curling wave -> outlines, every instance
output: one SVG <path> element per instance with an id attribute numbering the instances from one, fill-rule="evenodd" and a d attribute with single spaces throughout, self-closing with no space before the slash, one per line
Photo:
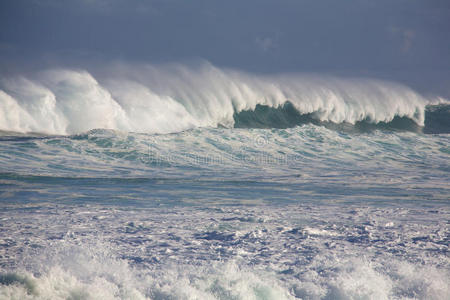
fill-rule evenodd
<path id="1" fill-rule="evenodd" d="M 157 133 L 177 132 L 198 127 L 289 127 L 308 122 L 343 124 L 385 124 L 406 120 L 408 126 L 422 127 L 428 124 L 426 107 L 433 102 L 405 86 L 385 81 L 364 79 L 344 79 L 290 74 L 274 76 L 252 75 L 241 72 L 218 69 L 208 63 L 196 68 L 177 65 L 158 67 L 149 66 L 134 68 L 121 66 L 116 68 L 105 76 L 100 75 L 96 78 L 87 71 L 62 69 L 45 71 L 31 77 L 5 78 L 0 81 L 0 130 L 18 132 L 34 132 L 50 134 L 73 134 L 99 128 L 138 132 Z M 428 109 L 443 120 L 431 123 L 430 132 L 441 133 L 449 114 L 449 108 Z M 267 117 L 267 110 L 272 112 L 268 121 L 263 119 Z M 440 99 L 437 104 L 447 103 Z"/>

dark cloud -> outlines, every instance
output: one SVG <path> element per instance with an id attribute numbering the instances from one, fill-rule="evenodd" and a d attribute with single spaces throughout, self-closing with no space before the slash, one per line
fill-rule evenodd
<path id="1" fill-rule="evenodd" d="M 337 1 L 333 0 L 229 0 L 126 0 L 3 0 L 0 4 L 0 53 L 2 62 L 51 60 L 62 61 L 106 61 L 115 60 L 151 62 L 151 63 L 205 59 L 217 65 L 257 72 L 326 72 L 360 74 L 399 78 L 405 73 L 410 77 L 415 73 L 444 74 L 450 67 L 450 6 L 448 1 L 394 0 L 382 0 L 378 1 L 360 0 Z"/>

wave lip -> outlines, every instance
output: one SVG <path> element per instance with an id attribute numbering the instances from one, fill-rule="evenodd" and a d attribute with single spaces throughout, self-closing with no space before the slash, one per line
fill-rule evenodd
<path id="1" fill-rule="evenodd" d="M 214 127 L 221 125 L 227 127 L 289 127 L 307 122 L 314 122 L 355 125 L 359 123 L 376 124 L 390 123 L 400 119 L 407 119 L 421 127 L 426 126 L 426 106 L 431 102 L 406 86 L 385 81 L 366 79 L 342 79 L 294 74 L 273 76 L 253 75 L 237 71 L 223 70 L 207 64 L 197 68 L 181 66 L 171 66 L 136 68 L 124 67 L 111 75 L 96 78 L 85 70 L 55 70 L 45 71 L 32 78 L 8 78 L 0 81 L 0 131 L 33 132 L 52 134 L 75 134 L 98 128 L 151 133 L 167 133 L 202 127 Z M 431 121 L 430 132 L 440 132 L 439 126 Z M 440 116 L 445 121 L 445 111 L 438 110 L 433 113 Z M 250 111 L 256 112 L 257 117 L 250 117 Z"/>

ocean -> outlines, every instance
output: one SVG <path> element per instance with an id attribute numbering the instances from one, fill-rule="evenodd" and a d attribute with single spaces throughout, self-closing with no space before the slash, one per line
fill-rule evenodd
<path id="1" fill-rule="evenodd" d="M 0 299 L 373 299 L 450 299 L 450 102 L 442 98 L 421 94 L 404 85 L 382 80 L 294 74 L 260 75 L 222 69 L 207 64 L 200 67 L 179 66 L 120 66 L 97 72 L 69 69 L 53 69 L 2 79 L 0 83 Z"/>

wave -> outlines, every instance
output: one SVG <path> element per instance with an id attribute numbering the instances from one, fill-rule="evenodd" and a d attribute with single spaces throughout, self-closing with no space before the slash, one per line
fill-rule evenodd
<path id="1" fill-rule="evenodd" d="M 389 122 L 383 121 L 375 123 L 369 119 L 359 120 L 352 124 L 348 123 L 335 123 L 328 121 L 321 121 L 312 113 L 303 114 L 298 111 L 292 103 L 288 102 L 276 108 L 257 104 L 254 110 L 248 110 L 234 113 L 234 127 L 241 128 L 278 128 L 283 129 L 306 124 L 310 124 L 327 127 L 328 129 L 339 130 L 349 132 L 370 132 L 374 130 L 405 131 L 419 132 L 433 134 L 450 133 L 450 105 L 440 104 L 442 105 L 427 105 L 425 109 L 425 119 L 424 126 L 420 126 L 412 118 L 396 116 Z"/>
<path id="2" fill-rule="evenodd" d="M 222 70 L 209 64 L 204 64 L 199 67 L 175 65 L 157 67 L 147 66 L 136 68 L 125 66 L 117 67 L 96 77 L 84 70 L 57 69 L 44 71 L 27 78 L 23 77 L 3 78 L 0 82 L 0 131 L 31 132 L 66 135 L 79 133 L 98 128 L 150 133 L 164 133 L 177 132 L 199 127 L 289 127 L 307 122 L 337 124 L 387 124 L 407 119 L 408 126 L 429 127 L 431 132 L 440 132 L 443 123 L 448 128 L 448 107 L 428 111 L 442 121 L 428 120 L 427 105 L 449 103 L 442 99 L 433 102 L 406 86 L 391 82 L 369 79 L 341 79 L 325 76 L 313 76 L 290 74 L 272 76 L 251 74 L 230 70 Z M 270 121 L 262 120 L 268 116 Z M 257 120 L 252 123 L 251 118 Z"/>
<path id="3" fill-rule="evenodd" d="M 427 133 L 435 133 L 433 134 L 442 133 L 450 133 L 450 105 L 446 104 L 440 104 L 438 105 L 433 105 L 427 106 L 425 117 L 425 123 L 424 132 Z"/>

